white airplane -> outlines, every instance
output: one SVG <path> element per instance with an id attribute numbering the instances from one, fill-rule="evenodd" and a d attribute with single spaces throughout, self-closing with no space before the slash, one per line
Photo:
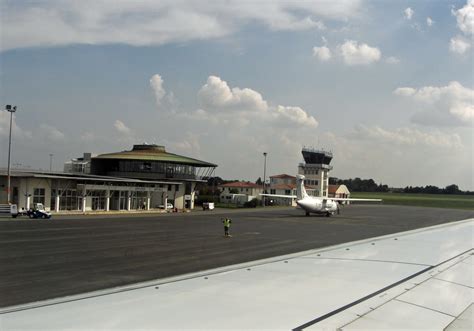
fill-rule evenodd
<path id="1" fill-rule="evenodd" d="M 368 199 L 346 198 L 332 198 L 309 196 L 306 191 L 304 185 L 304 181 L 305 177 L 302 175 L 297 175 L 296 179 L 297 183 L 297 195 L 295 195 L 259 194 L 265 196 L 273 197 L 290 198 L 297 198 L 296 202 L 298 206 L 302 208 L 306 212 L 306 216 L 310 216 L 310 213 L 327 215 L 325 216 L 329 217 L 337 212 L 339 214 L 339 202 L 346 201 L 360 201 L 381 202 L 383 199 Z"/>

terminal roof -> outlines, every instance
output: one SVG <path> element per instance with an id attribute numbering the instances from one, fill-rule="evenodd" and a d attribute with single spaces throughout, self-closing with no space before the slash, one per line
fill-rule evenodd
<path id="1" fill-rule="evenodd" d="M 92 158 L 95 159 L 115 159 L 130 160 L 153 161 L 169 162 L 174 163 L 190 165 L 197 167 L 217 167 L 217 165 L 212 163 L 176 154 L 166 152 L 165 148 L 163 146 L 151 145 L 135 145 L 133 149 L 129 151 L 125 151 L 112 153 L 102 154 Z"/>

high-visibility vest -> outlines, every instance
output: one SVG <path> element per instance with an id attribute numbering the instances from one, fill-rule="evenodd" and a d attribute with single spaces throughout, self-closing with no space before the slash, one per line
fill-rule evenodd
<path id="1" fill-rule="evenodd" d="M 231 220 L 227 218 L 223 220 L 224 226 L 226 227 L 230 227 Z"/>

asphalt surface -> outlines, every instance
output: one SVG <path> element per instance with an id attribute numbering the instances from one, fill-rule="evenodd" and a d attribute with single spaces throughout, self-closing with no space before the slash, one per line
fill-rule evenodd
<path id="1" fill-rule="evenodd" d="M 301 210 L 286 208 L 273 208 L 242 210 L 219 210 L 181 214 L 84 216 L 55 217 L 51 220 L 33 220 L 25 219 L 0 221 L 0 307 L 4 307 L 162 278 L 228 265 L 312 249 L 474 217 L 474 211 L 376 205 L 354 205 L 342 208 L 342 214 L 329 218 L 318 216 L 305 217 Z M 224 238 L 221 220 L 224 215 L 234 220 L 231 227 L 232 238 Z"/>

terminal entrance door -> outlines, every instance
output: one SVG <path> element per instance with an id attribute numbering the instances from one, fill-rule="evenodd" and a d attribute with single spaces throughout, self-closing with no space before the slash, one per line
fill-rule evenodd
<path id="1" fill-rule="evenodd" d="M 106 196 L 105 198 L 106 192 L 107 191 L 99 190 L 90 190 L 89 193 L 91 197 L 91 209 L 94 210 L 105 210 Z"/>
<path id="2" fill-rule="evenodd" d="M 110 203 L 110 210 L 126 210 L 127 208 L 127 202 L 128 192 L 126 191 L 117 191 L 119 190 L 111 192 Z"/>
<path id="3" fill-rule="evenodd" d="M 131 204 L 131 209 L 139 210 L 142 209 L 146 209 L 147 196 L 147 192 L 145 191 L 138 191 L 132 193 Z"/>

